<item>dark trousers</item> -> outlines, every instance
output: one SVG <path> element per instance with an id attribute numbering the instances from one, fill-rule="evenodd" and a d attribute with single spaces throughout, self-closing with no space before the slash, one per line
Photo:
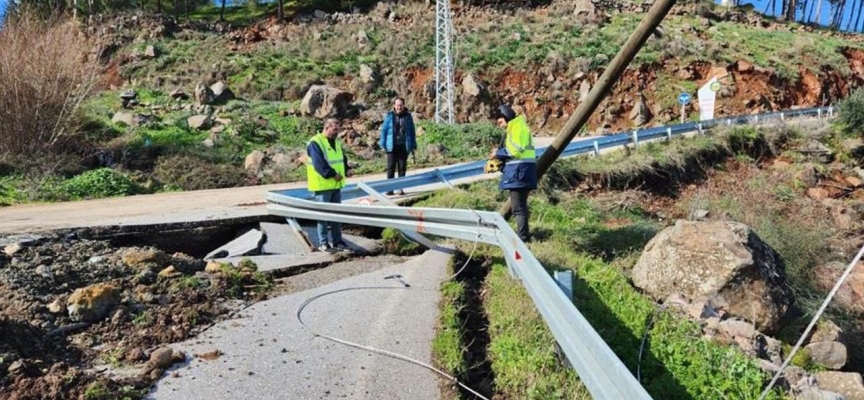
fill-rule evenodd
<path id="1" fill-rule="evenodd" d="M 387 178 L 390 179 L 394 178 L 395 173 L 398 172 L 398 177 L 404 177 L 406 174 L 408 154 L 404 144 L 394 144 L 393 152 L 387 152 Z"/>
<path id="2" fill-rule="evenodd" d="M 516 220 L 517 228 L 517 233 L 521 240 L 526 241 L 524 242 L 530 241 L 529 218 L 528 199 L 529 189 L 518 189 L 516 190 L 510 190 L 510 198 L 512 209 L 512 213 Z"/>

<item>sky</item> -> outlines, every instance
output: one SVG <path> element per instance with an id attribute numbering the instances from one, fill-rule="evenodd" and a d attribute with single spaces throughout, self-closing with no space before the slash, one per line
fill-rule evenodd
<path id="1" fill-rule="evenodd" d="M 7 4 L 9 0 L 0 0 L 0 27 L 2 27 L 6 8 Z"/>
<path id="2" fill-rule="evenodd" d="M 822 0 L 819 22 L 823 25 L 827 25 L 830 21 L 832 13 L 832 7 L 828 0 Z M 772 0 L 741 0 L 740 5 L 752 4 L 757 12 L 763 12 L 768 4 L 772 3 Z M 845 29 L 847 21 L 854 17 L 851 12 L 852 11 L 851 2 L 844 11 L 842 27 Z M 807 11 L 811 15 L 815 16 L 815 3 L 813 3 Z M 799 21 L 803 16 L 803 10 L 800 10 L 797 15 Z M 769 9 L 767 15 L 774 15 L 772 12 L 773 10 Z M 779 3 L 778 6 L 778 13 L 782 13 Z M 718 3 L 722 2 L 718 0 L 714 0 Z"/>

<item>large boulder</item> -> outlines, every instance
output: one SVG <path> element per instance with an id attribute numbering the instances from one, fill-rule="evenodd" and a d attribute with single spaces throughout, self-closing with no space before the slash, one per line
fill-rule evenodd
<path id="1" fill-rule="evenodd" d="M 710 222 L 678 220 L 675 225 L 662 231 L 649 242 L 633 270 L 632 278 L 635 285 L 657 299 L 664 299 L 673 294 L 680 294 L 691 299 L 708 297 L 730 314 L 752 322 L 760 332 L 775 333 L 793 304 L 793 296 L 786 280 L 785 267 L 779 255 L 765 243 L 746 225 L 729 221 Z"/>
<path id="2" fill-rule="evenodd" d="M 208 105 L 213 103 L 215 99 L 212 89 L 201 83 L 197 83 L 194 94 L 195 101 L 195 105 L 199 107 L 203 105 Z"/>
<path id="3" fill-rule="evenodd" d="M 842 368 L 847 363 L 847 348 L 841 343 L 833 341 L 821 341 L 808 344 L 806 347 L 810 355 L 811 360 L 816 364 L 830 369 L 837 370 Z"/>
<path id="4" fill-rule="evenodd" d="M 149 121 L 146 116 L 140 115 L 134 113 L 126 112 L 121 111 L 114 114 L 112 118 L 112 122 L 116 124 L 123 124 L 130 127 L 137 127 L 144 124 Z"/>
<path id="5" fill-rule="evenodd" d="M 856 373 L 844 372 L 827 371 L 817 373 L 815 377 L 820 389 L 837 393 L 841 395 L 847 400 L 864 400 L 864 383 L 860 374 Z"/>
<path id="6" fill-rule="evenodd" d="M 223 81 L 219 81 L 210 86 L 210 90 L 213 95 L 213 103 L 218 104 L 223 104 L 230 100 L 235 99 L 235 94 L 227 86 Z"/>
<path id="7" fill-rule="evenodd" d="M 486 86 L 482 81 L 472 74 L 468 74 L 463 78 L 462 83 L 463 95 L 473 98 L 486 96 L 488 94 Z"/>
<path id="8" fill-rule="evenodd" d="M 252 174 L 256 174 L 260 172 L 262 164 L 265 158 L 265 154 L 259 150 L 255 150 L 246 156 L 244 163 L 244 167 L 248 172 Z"/>
<path id="9" fill-rule="evenodd" d="M 210 117 L 206 115 L 194 115 L 187 118 L 187 123 L 190 129 L 197 130 L 206 130 L 212 125 L 212 121 Z"/>
<path id="10" fill-rule="evenodd" d="M 326 85 L 313 85 L 309 89 L 303 99 L 301 105 L 300 110 L 302 114 L 312 116 L 319 118 L 340 118 L 346 116 L 354 98 L 354 94 Z"/>
<path id="11" fill-rule="evenodd" d="M 374 84 L 378 79 L 376 72 L 369 66 L 365 64 L 360 64 L 360 78 L 363 83 L 370 84 Z"/>
<path id="12" fill-rule="evenodd" d="M 119 303 L 120 299 L 120 294 L 117 288 L 108 284 L 97 284 L 88 287 L 77 289 L 69 298 L 67 302 L 67 308 L 70 318 L 74 321 L 96 322 L 104 318 L 113 307 Z"/>

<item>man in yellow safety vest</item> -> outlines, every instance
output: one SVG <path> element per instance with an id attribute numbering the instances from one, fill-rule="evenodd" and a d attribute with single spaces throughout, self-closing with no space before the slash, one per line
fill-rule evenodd
<path id="1" fill-rule="evenodd" d="M 351 176 L 348 165 L 347 157 L 343 151 L 341 141 L 337 138 L 339 131 L 339 121 L 335 119 L 326 119 L 324 126 L 323 133 L 317 134 L 308 142 L 307 149 L 308 158 L 306 162 L 307 172 L 307 184 L 308 190 L 314 193 L 316 201 L 320 202 L 341 203 L 341 189 L 345 183 L 345 178 Z M 333 222 L 317 221 L 318 250 L 323 252 L 348 251 L 348 247 L 342 238 L 341 223 Z M 328 243 L 328 223 L 330 227 L 330 239 Z"/>
<path id="2" fill-rule="evenodd" d="M 528 195 L 530 191 L 537 188 L 537 160 L 532 136 L 524 115 L 516 116 L 515 112 L 507 105 L 501 105 L 496 114 L 496 124 L 506 131 L 503 146 L 496 151 L 494 157 L 505 164 L 502 170 L 502 178 L 499 185 L 499 190 L 509 190 L 513 214 L 516 220 L 518 236 L 525 242 L 530 242 Z"/>

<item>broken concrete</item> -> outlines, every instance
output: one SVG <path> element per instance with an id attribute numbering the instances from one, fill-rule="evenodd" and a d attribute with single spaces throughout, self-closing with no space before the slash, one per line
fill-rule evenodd
<path id="1" fill-rule="evenodd" d="M 301 325 L 295 316 L 298 308 L 311 297 L 331 293 L 308 305 L 302 315 L 309 328 L 318 332 L 402 354 L 426 362 L 432 362 L 431 346 L 438 320 L 439 290 L 412 290 L 412 288 L 435 288 L 446 276 L 450 253 L 431 250 L 402 264 L 388 266 L 382 265 L 383 269 L 345 279 L 310 290 L 279 297 L 252 305 L 235 319 L 220 322 L 194 339 L 172 345 L 188 354 L 200 354 L 217 350 L 223 355 L 216 361 L 194 359 L 184 365 L 175 365 L 145 398 L 164 400 L 198 398 L 214 400 L 254 397 L 260 399 L 374 398 L 440 399 L 439 378 L 432 371 L 392 358 L 358 350 L 323 339 Z M 395 282 L 384 277 L 400 274 L 412 287 L 402 290 L 343 290 L 351 288 L 375 286 L 401 287 Z"/>
<path id="2" fill-rule="evenodd" d="M 368 253 L 375 253 L 379 251 L 381 246 L 380 241 L 343 233 L 343 239 L 350 248 L 355 252 Z M 312 244 L 313 248 L 317 248 L 319 245 L 317 235 L 316 226 L 303 226 L 303 230 L 310 243 Z"/>
<path id="3" fill-rule="evenodd" d="M 262 248 L 262 254 L 278 254 L 301 255 L 309 254 L 311 250 L 309 247 L 293 229 L 290 225 L 273 223 L 261 222 L 260 227 L 264 234 L 266 239 Z"/>
<path id="4" fill-rule="evenodd" d="M 286 272 L 295 269 L 331 263 L 336 261 L 336 255 L 324 252 L 318 252 L 317 251 L 305 255 L 289 254 L 266 255 L 224 258 L 217 259 L 213 261 L 225 263 L 230 263 L 237 267 L 242 259 L 247 259 L 255 263 L 257 267 L 257 271 L 266 272 Z"/>
<path id="5" fill-rule="evenodd" d="M 215 250 L 207 255 L 203 260 L 210 260 L 216 258 L 223 258 L 243 256 L 259 251 L 264 237 L 262 231 L 255 229 L 253 229 L 225 245 Z"/>

